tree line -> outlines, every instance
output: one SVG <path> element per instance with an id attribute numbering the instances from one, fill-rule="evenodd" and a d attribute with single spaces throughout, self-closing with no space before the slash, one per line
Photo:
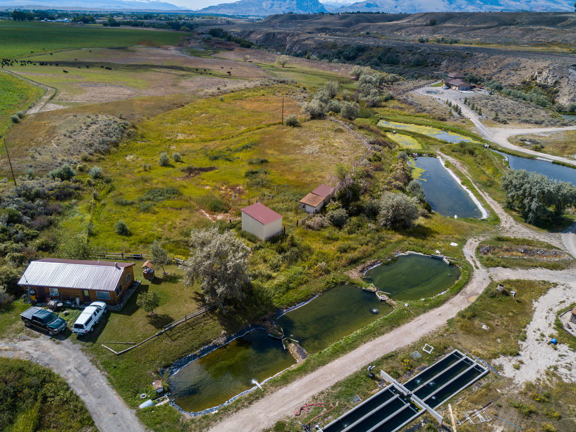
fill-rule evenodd
<path id="1" fill-rule="evenodd" d="M 576 187 L 570 183 L 552 180 L 543 175 L 529 172 L 525 170 L 508 170 L 502 179 L 502 185 L 506 195 L 506 205 L 510 208 L 518 211 L 526 222 L 537 225 L 549 223 L 559 219 L 568 207 L 573 207 L 576 203 Z"/>

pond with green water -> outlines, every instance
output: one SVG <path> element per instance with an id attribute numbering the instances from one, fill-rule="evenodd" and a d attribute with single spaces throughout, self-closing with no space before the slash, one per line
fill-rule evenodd
<path id="1" fill-rule="evenodd" d="M 407 124 L 383 120 L 379 120 L 378 126 L 383 127 L 404 130 L 428 136 L 450 143 L 469 142 L 473 142 L 473 140 L 466 136 L 451 132 L 448 132 L 441 129 L 432 127 L 412 124 Z"/>
<path id="2" fill-rule="evenodd" d="M 351 286 L 339 286 L 328 291 L 315 300 L 308 303 L 303 306 L 280 317 L 277 322 L 284 330 L 286 336 L 297 339 L 304 348 L 310 353 L 315 353 L 325 348 L 356 330 L 363 327 L 381 315 L 391 312 L 391 307 L 384 303 L 379 302 L 374 294 Z"/>
<path id="3" fill-rule="evenodd" d="M 283 347 L 281 341 L 270 337 L 265 330 L 257 329 L 242 336 L 200 358 L 196 358 L 173 372 L 168 380 L 175 404 L 186 411 L 198 412 L 217 407 L 238 395 L 254 387 L 253 378 L 259 383 L 294 364 L 294 360 Z M 310 353 L 317 352 L 392 311 L 392 307 L 378 301 L 375 295 L 353 286 L 341 285 L 328 291 L 309 302 L 280 316 L 276 321 L 283 329 L 286 336 L 296 340 Z M 383 285 L 383 290 L 393 293 L 392 297 L 403 300 L 433 295 L 451 286 L 460 277 L 457 267 L 447 265 L 440 261 L 417 255 L 395 258 L 393 263 L 381 266 L 371 272 L 384 272 L 382 284 L 377 274 L 373 276 L 376 286 Z M 388 281 L 392 282 L 393 288 L 386 285 Z M 402 295 L 396 295 L 398 288 Z"/>
<path id="4" fill-rule="evenodd" d="M 294 361 L 290 354 L 283 349 L 281 341 L 268 336 L 265 330 L 255 330 L 208 354 L 189 363 L 174 374 L 170 376 L 169 383 L 173 398 L 178 406 L 185 410 L 197 412 L 217 406 L 223 403 L 253 386 L 250 380 L 255 379 L 259 382 L 292 365 Z"/>
<path id="5" fill-rule="evenodd" d="M 386 293 L 393 299 L 399 301 L 407 301 L 430 297 L 439 294 L 453 286 L 460 276 L 460 269 L 454 265 L 449 265 L 440 259 L 436 259 L 429 256 L 417 254 L 408 254 L 396 257 L 389 262 L 372 269 L 365 274 L 365 278 L 372 283 L 380 290 Z"/>

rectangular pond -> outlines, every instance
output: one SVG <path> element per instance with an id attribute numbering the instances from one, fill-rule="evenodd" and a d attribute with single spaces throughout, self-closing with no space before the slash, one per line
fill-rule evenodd
<path id="1" fill-rule="evenodd" d="M 450 288 L 460 278 L 460 269 L 456 266 L 447 264 L 440 259 L 436 259 L 429 256 L 417 254 L 408 254 L 396 257 L 390 262 L 371 269 L 365 274 L 365 278 L 372 283 L 380 290 L 388 294 L 392 299 L 402 301 L 415 300 L 436 295 Z"/>
<path id="2" fill-rule="evenodd" d="M 282 346 L 281 341 L 268 336 L 265 330 L 254 330 L 245 335 L 210 353 L 189 363 L 174 374 L 170 376 L 169 381 L 172 396 L 178 406 L 187 411 L 197 412 L 220 405 L 237 395 L 253 387 L 251 380 L 255 379 L 259 382 L 291 366 L 294 362 L 293 358 Z"/>
<path id="3" fill-rule="evenodd" d="M 473 140 L 466 136 L 451 132 L 444 131 L 444 130 L 432 127 L 413 124 L 409 124 L 393 122 L 392 121 L 380 120 L 377 126 L 383 127 L 404 130 L 428 136 L 450 143 L 469 142 L 473 142 Z"/>
<path id="4" fill-rule="evenodd" d="M 488 373 L 487 369 L 478 362 L 456 350 L 411 379 L 403 385 L 394 381 L 387 387 L 358 405 L 320 430 L 323 432 L 395 432 L 428 410 L 425 405 L 433 409 L 437 407 Z"/>
<path id="5" fill-rule="evenodd" d="M 422 186 L 426 199 L 430 203 L 431 209 L 445 216 L 455 216 L 469 218 L 482 218 L 488 216 L 482 212 L 480 203 L 470 192 L 466 190 L 444 166 L 438 158 L 432 157 L 418 157 L 413 160 L 413 165 L 423 171 L 417 179 Z"/>

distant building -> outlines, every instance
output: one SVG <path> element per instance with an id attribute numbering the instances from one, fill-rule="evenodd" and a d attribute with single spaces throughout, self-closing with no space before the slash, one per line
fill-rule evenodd
<path id="1" fill-rule="evenodd" d="M 308 194 L 302 199 L 300 201 L 300 208 L 308 213 L 312 214 L 320 212 L 323 207 L 329 202 L 332 197 L 334 193 L 334 188 L 323 184 L 322 184 Z"/>
<path id="2" fill-rule="evenodd" d="M 462 91 L 470 90 L 475 86 L 465 80 L 465 76 L 459 73 L 452 72 L 454 73 L 449 73 L 447 78 L 443 80 L 443 84 L 444 88 Z"/>
<path id="3" fill-rule="evenodd" d="M 47 258 L 31 262 L 17 284 L 27 290 L 31 299 L 41 303 L 51 300 L 69 300 L 79 304 L 100 300 L 112 305 L 118 304 L 126 292 L 134 282 L 133 263 L 120 262 L 88 261 Z"/>
<path id="4" fill-rule="evenodd" d="M 262 240 L 267 240 L 282 233 L 282 216 L 271 209 L 260 203 L 257 203 L 242 209 L 242 230 L 252 234 Z"/>

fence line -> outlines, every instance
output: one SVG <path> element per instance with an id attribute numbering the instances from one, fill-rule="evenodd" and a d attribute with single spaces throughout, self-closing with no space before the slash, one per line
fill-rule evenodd
<path id="1" fill-rule="evenodd" d="M 181 324 L 186 322 L 191 319 L 199 316 L 212 310 L 216 308 L 216 305 L 208 305 L 194 311 L 186 315 L 182 318 L 167 325 L 153 335 L 141 341 L 136 343 L 126 342 L 110 342 L 108 343 L 129 344 L 134 344 L 132 346 L 120 351 L 117 351 L 102 343 L 101 346 L 118 356 L 130 351 L 159 336 Z"/>

